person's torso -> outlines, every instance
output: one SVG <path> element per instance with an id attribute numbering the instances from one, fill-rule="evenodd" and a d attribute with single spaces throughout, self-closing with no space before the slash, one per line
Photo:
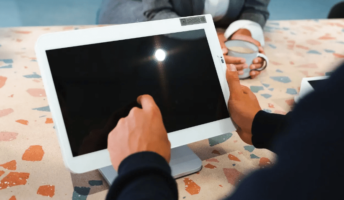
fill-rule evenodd
<path id="1" fill-rule="evenodd" d="M 232 22 L 238 19 L 244 6 L 245 0 L 170 0 L 171 5 L 172 4 L 174 11 L 177 14 L 182 17 L 191 16 L 195 15 L 210 14 L 213 16 L 215 24 L 218 28 L 222 26 L 226 28 Z M 229 7 L 231 11 L 235 10 L 235 12 L 228 13 Z"/>

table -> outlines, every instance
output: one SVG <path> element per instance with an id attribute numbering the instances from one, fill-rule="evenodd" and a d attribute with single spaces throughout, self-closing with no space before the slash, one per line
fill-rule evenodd
<path id="1" fill-rule="evenodd" d="M 1 199 L 36 199 L 70 199 L 77 200 L 104 199 L 107 193 L 108 186 L 97 170 L 82 174 L 71 174 L 64 166 L 54 126 L 35 55 L 34 48 L 35 42 L 39 36 L 45 33 L 94 27 L 97 26 L 71 26 L 67 27 L 34 27 L 4 28 L 0 29 L 0 193 Z M 270 60 L 270 65 L 259 77 L 253 80 L 243 80 L 242 84 L 248 86 L 256 95 L 262 108 L 267 112 L 284 114 L 290 110 L 294 103 L 293 96 L 298 94 L 302 77 L 322 76 L 336 68 L 344 59 L 344 20 L 339 20 L 268 21 L 264 31 L 266 44 L 264 48 Z M 235 132 L 194 143 L 188 146 L 203 160 L 203 168 L 200 172 L 177 180 L 180 199 L 220 199 L 229 195 L 244 176 L 256 169 L 267 167 L 275 162 L 275 155 L 267 150 L 255 148 L 242 142 Z"/>

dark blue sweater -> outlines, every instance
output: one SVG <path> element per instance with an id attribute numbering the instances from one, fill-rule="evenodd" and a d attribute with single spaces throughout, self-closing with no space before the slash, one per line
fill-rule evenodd
<path id="1" fill-rule="evenodd" d="M 248 176 L 238 185 L 236 191 L 227 199 L 244 200 L 252 200 L 256 199 L 269 200 L 326 199 L 330 200 L 337 199 L 344 199 L 344 70 L 344 64 L 332 74 L 331 78 L 325 81 L 318 89 L 301 100 L 295 107 L 294 111 L 286 116 L 266 113 L 262 111 L 258 112 L 252 125 L 253 145 L 258 148 L 266 148 L 275 152 L 279 156 L 274 166 L 256 171 Z M 153 152 L 141 152 L 127 157 L 121 164 L 119 168 L 119 175 L 110 188 L 107 199 L 150 200 L 178 199 L 178 193 L 175 180 L 171 176 L 171 170 L 165 159 Z"/>

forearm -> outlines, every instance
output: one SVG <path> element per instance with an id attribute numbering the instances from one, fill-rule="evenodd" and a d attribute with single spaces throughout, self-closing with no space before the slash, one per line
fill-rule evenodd
<path id="1" fill-rule="evenodd" d="M 267 113 L 264 111 L 259 111 L 256 115 L 253 121 L 252 126 L 252 141 L 253 145 L 257 148 L 265 148 L 271 150 L 273 143 L 274 139 L 285 132 L 288 126 L 288 120 L 289 118 L 291 113 L 286 114 L 288 115 L 283 115 Z"/>
<path id="2" fill-rule="evenodd" d="M 142 1 L 143 5 L 143 14 L 147 19 L 148 20 L 159 20 L 164 19 L 175 18 L 179 17 L 174 11 L 172 6 L 169 0 L 144 0 Z"/>
<path id="3" fill-rule="evenodd" d="M 259 24 L 263 28 L 266 22 L 269 17 L 269 13 L 267 8 L 270 1 L 271 0 L 246 0 L 244 6 L 243 11 L 241 14 L 240 19 L 250 20 L 255 22 Z"/>
<path id="4" fill-rule="evenodd" d="M 178 193 L 176 184 L 175 180 L 171 177 L 171 170 L 168 164 L 165 159 L 161 156 L 155 153 L 151 152 L 141 152 L 131 155 L 123 160 L 119 167 L 118 176 L 110 188 L 106 199 L 109 200 L 135 199 L 136 200 L 144 199 L 157 200 L 173 200 L 178 199 Z"/>

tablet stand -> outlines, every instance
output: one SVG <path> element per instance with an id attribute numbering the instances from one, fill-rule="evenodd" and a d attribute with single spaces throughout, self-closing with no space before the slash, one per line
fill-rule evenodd
<path id="1" fill-rule="evenodd" d="M 202 162 L 198 156 L 186 145 L 184 146 L 178 147 L 171 150 L 171 155 L 170 166 L 172 171 L 172 175 L 174 178 L 178 178 L 193 173 L 198 172 L 202 167 Z M 109 184 L 110 186 L 117 176 L 117 173 L 112 166 L 102 168 L 98 170 L 102 175 L 108 184 Z"/>

